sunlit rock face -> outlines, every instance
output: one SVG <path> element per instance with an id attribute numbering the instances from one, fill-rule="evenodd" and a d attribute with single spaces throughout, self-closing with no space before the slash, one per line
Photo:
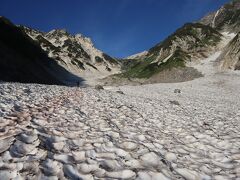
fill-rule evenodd
<path id="1" fill-rule="evenodd" d="M 118 72 L 120 71 L 120 65 L 117 59 L 111 57 L 99 50 L 95 48 L 93 43 L 90 38 L 85 37 L 80 34 L 72 35 L 65 30 L 61 29 L 53 30 L 47 33 L 41 32 L 40 31 L 25 27 L 20 27 L 34 40 L 41 46 L 44 51 L 60 65 L 66 69 L 70 72 L 76 75 L 85 79 L 86 83 L 90 83 L 90 84 L 95 82 L 99 79 Z"/>
<path id="2" fill-rule="evenodd" d="M 223 31 L 234 32 L 236 33 L 240 31 L 240 1 L 238 0 L 232 0 L 230 3 L 226 4 L 219 9 L 218 11 L 210 13 L 210 14 L 202 18 L 199 22 L 203 24 L 208 25 L 219 30 Z"/>
<path id="3" fill-rule="evenodd" d="M 222 53 L 220 57 L 219 58 L 220 68 L 223 70 L 231 69 L 234 70 L 240 70 L 240 34 L 238 33 L 229 43 L 225 48 Z"/>

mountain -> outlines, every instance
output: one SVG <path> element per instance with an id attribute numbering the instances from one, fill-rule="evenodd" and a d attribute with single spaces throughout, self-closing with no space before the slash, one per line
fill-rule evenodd
<path id="1" fill-rule="evenodd" d="M 239 50 L 240 10 L 240 0 L 234 0 L 222 6 L 218 11 L 210 13 L 198 21 L 193 23 L 187 23 L 178 29 L 168 37 L 148 50 L 142 52 L 128 57 L 120 61 L 119 59 L 113 58 L 94 47 L 94 45 L 90 38 L 85 37 L 81 34 L 73 35 L 62 29 L 58 29 L 48 32 L 44 32 L 23 26 L 16 26 L 4 18 L 0 17 L 0 45 L 1 49 L 0 56 L 1 66 L 0 79 L 7 81 L 32 82 L 54 84 L 75 84 L 80 81 L 93 85 L 97 83 L 102 79 L 111 81 L 113 77 L 117 81 L 124 79 L 128 81 L 137 81 L 143 83 L 168 82 L 178 82 L 190 80 L 205 75 L 194 66 L 202 63 L 200 62 L 215 53 L 220 54 L 216 61 L 223 70 L 228 69 L 232 69 L 236 70 L 240 69 Z"/>
<path id="2" fill-rule="evenodd" d="M 120 78 L 125 78 L 129 81 L 138 81 L 142 83 L 165 82 L 177 82 L 190 80 L 204 75 L 196 69 L 194 65 L 201 63 L 201 60 L 205 59 L 219 50 L 220 54 L 217 61 L 222 63 L 222 68 L 224 69 L 228 68 L 239 69 L 239 33 L 234 39 L 234 37 L 240 30 L 240 0 L 234 0 L 223 6 L 217 11 L 207 15 L 197 22 L 192 23 L 188 23 L 183 26 L 164 40 L 148 50 L 138 54 L 130 56 L 123 61 L 122 73 L 112 78 L 116 81 Z"/>
<path id="3" fill-rule="evenodd" d="M 135 59 L 132 63 L 128 63 L 128 67 L 126 71 L 122 74 L 123 77 L 138 78 L 150 78 L 154 75 L 160 73 L 164 71 L 171 71 L 173 72 L 180 67 L 183 71 L 187 71 L 186 63 L 193 60 L 198 58 L 205 57 L 209 54 L 209 51 L 212 51 L 220 41 L 222 36 L 219 32 L 208 26 L 198 23 L 187 23 L 166 39 L 160 43 L 148 50 L 148 53 L 144 55 L 142 59 Z M 199 73 L 193 73 L 198 76 L 199 76 Z M 191 68 L 191 72 L 193 72 Z M 172 73 L 168 73 L 169 75 Z"/>
<path id="4" fill-rule="evenodd" d="M 211 27 L 215 28 L 220 31 L 225 31 L 238 33 L 240 29 L 240 0 L 232 0 L 231 2 L 226 4 L 220 8 L 220 9 L 215 12 L 213 12 L 206 16 L 202 18 L 199 22 L 200 23 L 211 26 Z"/>
<path id="5" fill-rule="evenodd" d="M 67 71 L 56 63 L 56 61 L 48 56 L 37 43 L 30 38 L 22 29 L 18 27 L 13 24 L 7 19 L 3 17 L 0 17 L 0 80 L 27 83 L 57 84 L 61 85 L 66 84 L 71 84 L 77 81 L 81 81 L 82 79 L 75 76 Z"/>
<path id="6" fill-rule="evenodd" d="M 105 77 L 114 73 L 118 73 L 120 70 L 120 65 L 117 59 L 111 57 L 99 50 L 95 48 L 90 38 L 85 37 L 80 34 L 72 35 L 65 30 L 53 30 L 47 33 L 46 33 L 26 27 L 22 26 L 19 27 L 28 34 L 34 41 L 40 45 L 45 52 L 61 66 L 77 76 L 84 78 L 88 84 L 92 84 L 96 83 L 97 79 Z"/>
<path id="7" fill-rule="evenodd" d="M 236 70 L 240 70 L 240 33 L 238 33 L 230 42 L 224 49 L 222 53 L 218 59 L 220 62 L 220 67 L 222 70 L 231 69 Z"/>
<path id="8" fill-rule="evenodd" d="M 221 32 L 228 32 L 235 33 L 235 36 L 223 50 L 219 58 L 218 58 L 220 69 L 225 70 L 229 69 L 238 70 L 240 69 L 240 45 L 239 41 L 240 41 L 239 35 L 240 31 L 240 0 L 234 0 L 224 5 L 218 10 L 215 12 L 213 12 L 206 16 L 202 18 L 199 22 L 203 24 L 208 25 L 212 27 Z"/>

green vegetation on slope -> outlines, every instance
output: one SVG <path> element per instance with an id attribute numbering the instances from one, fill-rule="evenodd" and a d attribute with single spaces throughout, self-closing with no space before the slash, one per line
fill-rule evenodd
<path id="1" fill-rule="evenodd" d="M 130 78 L 149 78 L 155 74 L 165 70 L 170 70 L 173 68 L 185 67 L 185 62 L 191 59 L 190 55 L 192 52 L 196 52 L 196 49 L 206 50 L 210 46 L 215 46 L 221 39 L 221 34 L 209 26 L 203 25 L 199 23 L 186 23 L 183 27 L 179 29 L 165 40 L 157 45 L 150 49 L 145 59 L 131 60 L 123 60 L 123 68 L 124 73 L 120 74 L 119 77 Z M 182 43 L 188 45 L 183 47 Z M 168 60 L 165 59 L 170 56 Z M 179 42 L 180 39 L 182 42 Z M 160 56 L 160 52 L 162 52 Z"/>
<path id="2" fill-rule="evenodd" d="M 129 78 L 150 78 L 151 76 L 164 70 L 170 70 L 173 68 L 181 67 L 185 67 L 185 63 L 186 57 L 190 57 L 188 55 L 179 49 L 175 51 L 175 53 L 165 62 L 160 62 L 162 63 L 155 62 L 153 61 L 157 58 L 153 56 L 149 58 L 142 60 L 132 60 L 136 62 L 123 73 L 119 75 L 120 77 Z"/>
<path id="3" fill-rule="evenodd" d="M 174 33 L 165 40 L 162 42 L 158 44 L 149 50 L 149 54 L 154 54 L 158 53 L 161 49 L 165 49 L 164 50 L 168 49 L 172 46 L 174 41 L 178 38 L 183 39 L 187 37 L 191 37 L 195 39 L 196 40 L 194 43 L 190 41 L 187 43 L 192 43 L 192 48 L 200 46 L 201 47 L 208 45 L 216 45 L 221 39 L 221 34 L 209 26 L 204 25 L 199 23 L 187 23 L 181 28 L 180 28 Z M 204 35 L 204 36 L 199 37 L 200 33 Z"/>

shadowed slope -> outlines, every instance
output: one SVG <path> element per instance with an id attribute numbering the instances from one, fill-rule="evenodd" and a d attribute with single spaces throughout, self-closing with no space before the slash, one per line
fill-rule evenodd
<path id="1" fill-rule="evenodd" d="M 10 21 L 3 17 L 0 17 L 0 80 L 27 83 L 32 83 L 55 84 L 61 85 L 66 84 L 72 84 L 77 81 L 83 80 L 73 75 L 60 66 L 53 60 L 46 55 L 42 50 L 38 44 L 37 44 L 29 37 L 19 28 L 12 24 Z"/>

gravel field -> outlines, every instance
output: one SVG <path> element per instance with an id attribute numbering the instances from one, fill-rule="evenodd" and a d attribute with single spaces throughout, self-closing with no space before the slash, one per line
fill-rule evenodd
<path id="1" fill-rule="evenodd" d="M 138 86 L 107 87 L 100 91 L 90 88 L 83 88 L 30 84 L 0 83 L 0 179 L 112 179 L 235 179 L 240 178 L 240 102 L 239 90 L 240 86 L 239 73 L 224 73 L 197 79 L 189 82 L 169 84 L 158 84 Z M 181 93 L 174 93 L 175 89 L 179 89 Z"/>

